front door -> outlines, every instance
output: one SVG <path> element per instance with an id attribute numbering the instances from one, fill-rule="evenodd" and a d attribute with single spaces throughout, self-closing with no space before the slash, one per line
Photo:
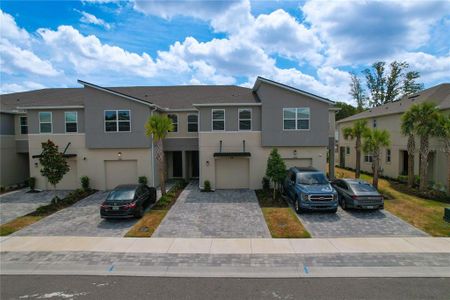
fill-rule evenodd
<path id="1" fill-rule="evenodd" d="M 199 176 L 199 153 L 198 151 L 194 151 L 191 153 L 192 165 L 192 177 L 194 178 L 198 178 Z"/>
<path id="2" fill-rule="evenodd" d="M 183 176 L 182 161 L 182 152 L 180 151 L 175 151 L 172 153 L 173 165 L 173 177 L 181 177 Z"/>
<path id="3" fill-rule="evenodd" d="M 340 166 L 341 168 L 345 168 L 345 147 L 340 147 Z"/>

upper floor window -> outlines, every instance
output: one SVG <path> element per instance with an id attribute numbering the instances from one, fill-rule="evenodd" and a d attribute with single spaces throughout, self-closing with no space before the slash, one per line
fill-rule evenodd
<path id="1" fill-rule="evenodd" d="M 377 120 L 375 119 L 374 118 L 372 122 L 373 128 L 376 128 L 377 126 Z"/>
<path id="2" fill-rule="evenodd" d="M 188 130 L 188 132 L 198 132 L 198 115 L 196 114 L 189 114 L 187 118 Z"/>
<path id="3" fill-rule="evenodd" d="M 391 151 L 390 149 L 386 149 L 386 162 L 389 163 L 391 162 Z"/>
<path id="4" fill-rule="evenodd" d="M 25 116 L 20 116 L 19 120 L 20 122 L 20 133 L 23 134 L 28 134 L 28 124 L 27 117 Z"/>
<path id="5" fill-rule="evenodd" d="M 225 110 L 223 109 L 213 109 L 212 112 L 212 130 L 215 131 L 224 131 L 225 129 Z"/>
<path id="6" fill-rule="evenodd" d="M 67 133 L 74 132 L 78 132 L 77 123 L 77 112 L 66 112 L 64 113 L 65 117 L 65 130 Z"/>
<path id="7" fill-rule="evenodd" d="M 346 154 L 349 155 L 350 153 L 350 147 L 346 147 Z"/>
<path id="8" fill-rule="evenodd" d="M 372 163 L 373 162 L 373 158 L 372 154 L 367 154 L 367 152 L 364 156 L 364 162 L 368 163 Z"/>
<path id="9" fill-rule="evenodd" d="M 39 123 L 40 133 L 52 133 L 52 112 L 39 112 Z"/>
<path id="10" fill-rule="evenodd" d="M 171 131 L 172 132 L 178 132 L 178 116 L 175 114 L 169 114 L 168 117 L 172 122 L 173 128 Z"/>
<path id="11" fill-rule="evenodd" d="M 310 110 L 307 106 L 302 108 L 283 108 L 283 130 L 310 130 Z"/>
<path id="12" fill-rule="evenodd" d="M 238 114 L 239 112 L 239 130 L 251 130 L 252 114 L 252 110 L 250 109 L 239 109 Z"/>
<path id="13" fill-rule="evenodd" d="M 104 113 L 105 128 L 105 132 L 130 132 L 131 130 L 131 125 L 130 110 L 106 110 Z"/>

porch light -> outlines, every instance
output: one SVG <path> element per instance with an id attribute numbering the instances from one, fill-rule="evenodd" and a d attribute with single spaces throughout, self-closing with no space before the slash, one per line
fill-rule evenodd
<path id="1" fill-rule="evenodd" d="M 117 155 L 119 160 L 121 160 L 122 154 L 122 152 L 118 152 Z"/>
<path id="2" fill-rule="evenodd" d="M 206 166 L 209 166 L 210 162 L 208 161 L 206 161 Z"/>
<path id="3" fill-rule="evenodd" d="M 296 157 L 297 157 L 297 150 L 295 150 L 297 149 L 293 150 L 293 156 Z"/>

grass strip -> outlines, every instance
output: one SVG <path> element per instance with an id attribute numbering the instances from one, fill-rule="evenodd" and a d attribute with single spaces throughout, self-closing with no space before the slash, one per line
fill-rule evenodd
<path id="1" fill-rule="evenodd" d="M 153 206 L 149 212 L 145 213 L 143 217 L 125 234 L 125 237 L 141 237 L 146 238 L 151 237 L 166 215 L 171 207 L 174 205 L 177 199 L 186 186 L 188 184 L 183 180 L 179 180 L 166 194 L 159 199 L 157 203 Z"/>
<path id="2" fill-rule="evenodd" d="M 96 192 L 96 190 L 87 190 L 77 189 L 77 190 L 70 192 L 67 196 L 62 199 L 53 199 L 50 204 L 38 207 L 35 211 L 24 216 L 19 217 L 11 221 L 0 226 L 0 236 L 5 236 L 9 235 L 30 225 L 40 220 L 45 217 L 50 215 L 75 203 Z"/>
<path id="3" fill-rule="evenodd" d="M 271 234 L 273 238 L 310 238 L 311 236 L 308 232 L 290 207 L 263 207 L 262 210 L 265 219 Z"/>
<path id="4" fill-rule="evenodd" d="M 403 220 L 433 236 L 446 237 L 450 237 L 450 224 L 443 220 L 444 208 L 449 206 L 449 204 L 441 201 L 438 201 L 418 196 L 415 192 L 403 184 L 383 179 L 379 179 L 379 189 L 383 194 L 389 196 L 385 200 L 385 209 Z M 355 172 L 346 169 L 336 168 L 336 173 L 338 177 L 346 177 L 355 178 Z M 361 179 L 371 183 L 372 177 L 366 174 L 362 174 Z"/>

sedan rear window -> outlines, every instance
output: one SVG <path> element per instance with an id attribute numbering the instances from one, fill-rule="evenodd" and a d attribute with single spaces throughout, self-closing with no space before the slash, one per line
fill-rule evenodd
<path id="1" fill-rule="evenodd" d="M 360 183 L 358 184 L 353 184 L 351 185 L 352 189 L 356 192 L 377 192 L 377 191 L 372 185 L 365 183 Z"/>
<path id="2" fill-rule="evenodd" d="M 113 200 L 117 201 L 124 200 L 130 200 L 134 199 L 135 194 L 135 190 L 134 189 L 132 190 L 114 190 L 110 192 L 107 198 L 107 200 Z"/>

